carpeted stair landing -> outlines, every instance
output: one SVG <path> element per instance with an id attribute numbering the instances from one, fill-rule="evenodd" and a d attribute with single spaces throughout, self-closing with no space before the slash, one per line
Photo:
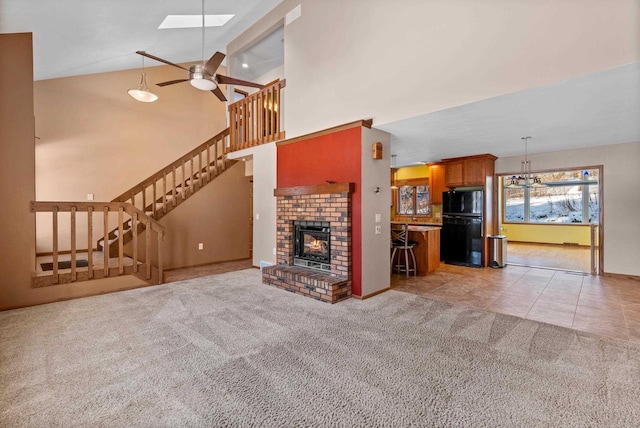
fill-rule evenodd
<path id="1" fill-rule="evenodd" d="M 218 426 L 301 427 L 346 426 L 585 427 L 637 426 L 640 417 L 640 344 L 609 339 L 554 326 L 428 299 L 394 290 L 364 301 L 351 299 L 333 306 L 262 285 L 259 270 L 244 271 L 0 313 L 0 419 L 2 427 L 203 427 Z"/>

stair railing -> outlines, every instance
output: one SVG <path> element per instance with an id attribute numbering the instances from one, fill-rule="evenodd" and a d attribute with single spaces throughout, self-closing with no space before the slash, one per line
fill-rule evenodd
<path id="1" fill-rule="evenodd" d="M 69 202 L 47 201 L 31 201 L 31 212 L 41 212 L 52 213 L 52 238 L 53 272 L 52 283 L 57 284 L 61 282 L 61 275 L 71 275 L 62 282 L 68 282 L 128 274 L 138 274 L 139 268 L 145 269 L 144 276 L 145 280 L 151 280 L 154 275 L 152 268 L 152 232 L 156 234 L 157 246 L 157 270 L 158 282 L 162 284 L 163 278 L 162 244 L 165 234 L 165 228 L 155 220 L 129 203 L 119 202 Z M 109 251 L 103 251 L 103 270 L 98 272 L 94 267 L 94 219 L 102 212 L 104 237 L 107 242 L 110 228 L 109 219 L 111 213 L 117 213 L 118 235 L 122 236 L 124 223 L 130 221 L 134 230 L 140 228 L 144 229 L 145 249 L 144 264 L 139 264 L 138 246 L 139 242 L 137 233 L 133 235 L 132 251 L 132 265 L 126 266 L 124 262 L 124 240 L 119 240 L 117 266 L 111 267 L 110 263 Z M 59 213 L 70 212 L 70 274 L 60 274 L 58 265 L 59 259 Z M 86 215 L 87 238 L 87 271 L 81 271 L 83 277 L 79 278 L 76 264 L 78 251 L 76 239 L 78 222 L 77 217 L 81 214 Z M 51 284 L 41 283 L 33 286 L 43 286 Z M 41 279 L 46 282 L 48 276 Z M 125 213 L 129 218 L 125 219 Z"/>
<path id="2" fill-rule="evenodd" d="M 170 209 L 169 204 L 176 206 L 179 198 L 183 200 L 226 169 L 226 158 L 229 129 L 227 128 L 202 144 L 112 200 L 112 202 L 128 202 L 156 219 L 167 213 Z"/>
<path id="3" fill-rule="evenodd" d="M 286 80 L 279 80 L 257 92 L 250 95 L 234 103 L 229 106 L 230 152 L 248 148 L 270 142 L 285 139 L 285 133 L 282 128 L 282 91 L 286 84 Z"/>

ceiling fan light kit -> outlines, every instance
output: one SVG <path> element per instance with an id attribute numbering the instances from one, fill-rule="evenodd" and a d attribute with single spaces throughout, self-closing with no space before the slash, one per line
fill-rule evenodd
<path id="1" fill-rule="evenodd" d="M 204 65 L 200 64 L 190 66 L 189 73 L 190 84 L 194 87 L 200 90 L 209 91 L 216 89 L 217 85 L 212 79 L 212 77 L 206 71 Z"/>

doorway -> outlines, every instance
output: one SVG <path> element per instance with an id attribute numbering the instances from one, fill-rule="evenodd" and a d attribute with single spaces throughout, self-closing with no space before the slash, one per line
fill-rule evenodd
<path id="1" fill-rule="evenodd" d="M 507 236 L 507 264 L 553 269 L 594 274 L 601 274 L 603 270 L 601 249 L 603 240 L 602 219 L 602 166 L 588 167 L 536 172 L 527 177 L 510 174 L 498 175 L 498 217 L 500 234 Z"/>

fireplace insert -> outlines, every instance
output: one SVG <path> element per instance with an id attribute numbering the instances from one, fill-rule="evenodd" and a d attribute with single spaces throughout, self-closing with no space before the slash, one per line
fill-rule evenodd
<path id="1" fill-rule="evenodd" d="M 296 221 L 294 224 L 294 265 L 324 270 L 331 270 L 330 247 L 330 224 L 326 222 L 302 221 Z"/>

